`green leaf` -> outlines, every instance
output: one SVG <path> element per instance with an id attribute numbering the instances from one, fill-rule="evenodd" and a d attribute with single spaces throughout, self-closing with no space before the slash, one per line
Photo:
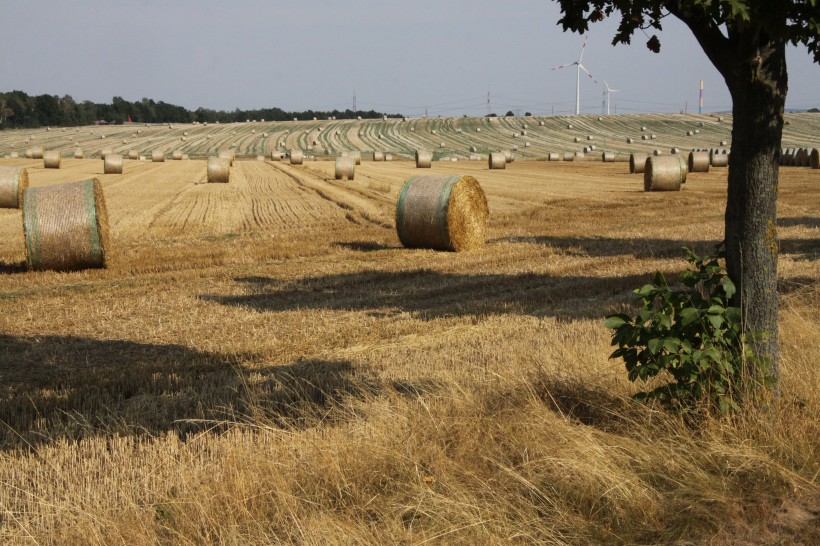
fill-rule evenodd
<path id="1" fill-rule="evenodd" d="M 647 296 L 653 293 L 656 287 L 651 284 L 646 284 L 638 290 L 637 289 L 635 293 L 643 297 Z"/>
<path id="2" fill-rule="evenodd" d="M 681 325 L 685 326 L 699 319 L 699 313 L 698 309 L 691 307 L 682 309 L 679 313 L 681 320 Z"/>
<path id="3" fill-rule="evenodd" d="M 670 353 L 676 353 L 680 350 L 681 342 L 676 338 L 668 337 L 663 340 L 663 346 L 666 351 Z"/>
<path id="4" fill-rule="evenodd" d="M 628 324 L 631 320 L 629 316 L 622 314 L 614 314 L 606 317 L 604 324 L 605 327 L 611 329 L 616 329 L 625 324 Z"/>
<path id="5" fill-rule="evenodd" d="M 731 299 L 736 292 L 736 288 L 733 282 L 728 276 L 721 277 L 720 283 L 727 298 L 727 299 Z"/>
<path id="6" fill-rule="evenodd" d="M 718 329 L 722 325 L 724 320 L 722 314 L 707 314 L 707 318 L 714 328 Z"/>
<path id="7" fill-rule="evenodd" d="M 713 315 L 719 314 L 722 315 L 725 311 L 726 310 L 723 306 L 719 305 L 712 305 L 708 308 L 707 312 L 708 314 Z"/>
<path id="8" fill-rule="evenodd" d="M 664 338 L 654 338 L 649 340 L 647 344 L 649 351 L 653 354 L 658 354 L 662 350 L 664 343 Z"/>

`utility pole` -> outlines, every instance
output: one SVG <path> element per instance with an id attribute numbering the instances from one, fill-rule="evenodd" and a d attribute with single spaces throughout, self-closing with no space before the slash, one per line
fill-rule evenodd
<path id="1" fill-rule="evenodd" d="M 487 115 L 488 117 L 491 113 L 491 107 L 490 92 L 488 89 L 487 98 Z"/>
<path id="2" fill-rule="evenodd" d="M 357 107 L 356 92 L 354 88 L 353 101 L 352 110 L 354 113 L 357 112 Z"/>

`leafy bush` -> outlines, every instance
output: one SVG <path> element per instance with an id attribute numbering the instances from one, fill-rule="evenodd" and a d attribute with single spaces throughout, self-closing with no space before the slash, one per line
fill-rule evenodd
<path id="1" fill-rule="evenodd" d="M 635 291 L 642 306 L 635 319 L 623 314 L 613 314 L 606 317 L 605 326 L 614 330 L 611 344 L 619 346 L 609 357 L 623 359 L 630 381 L 647 381 L 665 371 L 675 380 L 647 392 L 639 392 L 632 397 L 637 400 L 655 399 L 666 405 L 688 410 L 703 400 L 722 413 L 737 410 L 744 391 L 752 386 L 747 373 L 751 364 L 763 372 L 762 377 L 768 376 L 768 362 L 754 356 L 748 334 L 743 334 L 741 309 L 729 305 L 736 288 L 721 262 L 726 256 L 720 245 L 716 256 L 699 257 L 692 249 L 685 248 L 687 259 L 696 269 L 682 272 L 680 279 L 685 288 L 676 291 L 669 287 L 663 274 L 657 271 L 652 282 Z"/>

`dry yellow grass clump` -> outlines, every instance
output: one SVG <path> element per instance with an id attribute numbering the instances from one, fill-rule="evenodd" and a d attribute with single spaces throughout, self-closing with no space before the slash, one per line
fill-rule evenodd
<path id="1" fill-rule="evenodd" d="M 690 173 L 682 192 L 644 193 L 641 175 L 629 175 L 627 163 L 518 161 L 491 172 L 483 162 L 433 162 L 430 175 L 468 175 L 480 180 L 490 210 L 484 247 L 464 254 L 402 248 L 393 222 L 399 191 L 416 170 L 414 161 L 362 162 L 354 180 L 335 180 L 333 161 L 279 162 L 235 161 L 230 184 L 207 184 L 207 161 L 132 162 L 124 175 L 100 175 L 99 161 L 64 159 L 60 171 L 42 169 L 42 159 L 0 159 L 2 166 L 27 168 L 32 189 L 99 175 L 105 195 L 110 231 L 105 270 L 27 272 L 19 210 L 0 209 L 0 480 L 0 535 L 5 543 L 113 544 L 240 544 L 289 542 L 311 544 L 567 544 L 704 543 L 725 544 L 818 543 L 820 501 L 820 369 L 820 189 L 812 170 L 782 167 L 779 189 L 782 384 L 779 398 L 766 407 L 731 419 L 708 418 L 696 423 L 628 400 L 639 387 L 628 382 L 621 364 L 609 361 L 609 333 L 602 325 L 605 314 L 633 309 L 632 291 L 659 269 L 671 277 L 685 266 L 683 244 L 707 253 L 722 236 L 727 172 Z"/>

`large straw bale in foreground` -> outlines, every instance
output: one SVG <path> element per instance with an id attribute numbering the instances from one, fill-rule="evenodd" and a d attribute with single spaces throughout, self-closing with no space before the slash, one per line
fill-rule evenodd
<path id="1" fill-rule="evenodd" d="M 106 264 L 106 249 L 108 242 L 108 222 L 101 184 L 96 178 L 82 181 L 26 189 L 23 200 L 23 219 L 28 267 L 33 270 L 74 270 L 90 268 L 103 268 Z"/>
<path id="2" fill-rule="evenodd" d="M 462 251 L 480 247 L 485 243 L 487 220 L 489 213 L 486 196 L 476 179 L 470 176 L 450 175 L 433 175 L 429 176 L 414 176 L 406 181 L 400 193 L 397 205 L 396 224 L 399 239 L 406 248 L 427 248 L 439 250 Z"/>
<path id="3" fill-rule="evenodd" d="M 687 171 L 683 169 L 682 164 L 678 157 L 670 156 L 649 156 L 645 163 L 644 182 L 644 191 L 679 191 L 681 188 L 681 184 L 685 182 Z"/>
<path id="4" fill-rule="evenodd" d="M 207 165 L 207 183 L 229 183 L 230 177 L 230 167 L 231 169 L 230 159 L 217 157 L 209 157 Z"/>
<path id="5" fill-rule="evenodd" d="M 335 174 L 334 179 L 339 180 L 346 178 L 353 181 L 355 172 L 355 158 L 351 157 L 340 157 L 335 159 Z"/>
<path id="6" fill-rule="evenodd" d="M 710 166 L 711 164 L 709 152 L 698 152 L 690 152 L 688 160 L 688 170 L 690 173 L 699 172 L 709 172 Z"/>
<path id="7" fill-rule="evenodd" d="M 0 208 L 21 208 L 23 200 L 23 194 L 29 184 L 28 174 L 27 169 L 23 168 L 8 167 L 0 166 Z"/>

